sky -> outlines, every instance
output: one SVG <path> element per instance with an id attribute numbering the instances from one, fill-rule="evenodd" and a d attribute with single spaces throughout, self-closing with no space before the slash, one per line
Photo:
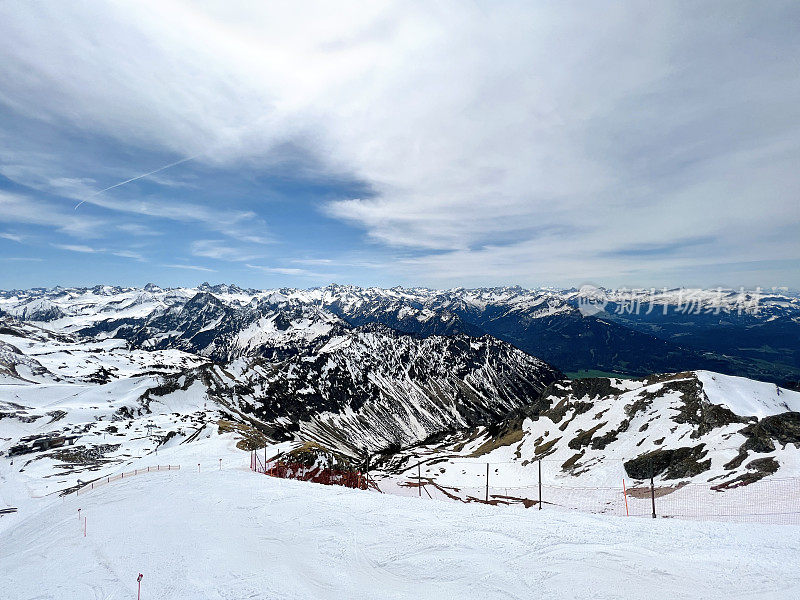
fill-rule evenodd
<path id="1" fill-rule="evenodd" d="M 795 2 L 361 2 L 50 1 L 0 3 L 0 289 L 63 285 L 229 282 L 251 287 L 309 287 L 331 283 L 443 287 L 504 285 L 576 287 L 588 283 L 611 286 L 800 287 L 800 6 Z"/>

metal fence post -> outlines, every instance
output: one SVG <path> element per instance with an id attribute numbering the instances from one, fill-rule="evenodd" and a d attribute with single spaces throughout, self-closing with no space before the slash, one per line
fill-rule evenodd
<path id="1" fill-rule="evenodd" d="M 651 491 L 652 513 L 652 518 L 656 519 L 656 512 L 654 490 L 654 473 L 652 457 L 649 462 L 650 470 L 650 483 Z"/>
<path id="2" fill-rule="evenodd" d="M 487 463 L 486 466 L 486 483 L 485 500 L 488 504 L 489 490 L 489 463 Z"/>
<path id="3" fill-rule="evenodd" d="M 419 497 L 421 497 L 422 486 L 421 481 L 421 467 L 419 462 L 418 464 L 418 487 Z"/>
<path id="4" fill-rule="evenodd" d="M 538 509 L 541 510 L 542 508 L 542 483 L 541 464 L 542 462 L 540 458 L 538 464 L 538 480 L 539 496 Z"/>

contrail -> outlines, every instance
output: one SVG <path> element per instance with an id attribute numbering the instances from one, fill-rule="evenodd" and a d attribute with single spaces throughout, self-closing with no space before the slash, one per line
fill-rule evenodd
<path id="1" fill-rule="evenodd" d="M 89 198 L 91 198 L 110 190 L 126 184 L 149 176 L 194 159 L 202 155 L 198 154 L 193 156 L 174 162 L 149 172 L 129 179 L 115 184 L 104 189 L 96 192 L 90 195 Z M 88 200 L 86 199 L 78 203 L 74 208 L 76 209 Z"/>

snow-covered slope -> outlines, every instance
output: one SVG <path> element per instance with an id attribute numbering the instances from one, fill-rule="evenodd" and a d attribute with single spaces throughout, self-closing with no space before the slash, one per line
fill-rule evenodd
<path id="1" fill-rule="evenodd" d="M 75 600 L 137 597 L 137 574 L 142 573 L 142 598 L 196 599 L 201 598 L 392 599 L 520 598 L 651 598 L 655 599 L 754 598 L 791 599 L 800 596 L 800 544 L 794 527 L 613 518 L 578 514 L 438 502 L 269 478 L 248 471 L 229 447 L 211 439 L 164 453 L 163 461 L 184 466 L 180 471 L 150 473 L 115 482 L 77 497 L 44 501 L 3 531 L 0 549 L 0 579 L 5 600 L 52 598 Z M 223 456 L 223 469 L 211 468 Z M 86 536 L 77 514 L 86 519 Z"/>
<path id="2" fill-rule="evenodd" d="M 800 394 L 768 384 L 708 372 L 670 374 L 638 380 L 594 379 L 558 382 L 549 388 L 540 406 L 530 406 L 491 426 L 467 429 L 431 444 L 425 444 L 388 457 L 380 467 L 388 474 L 405 474 L 423 460 L 426 475 L 445 487 L 469 487 L 483 481 L 486 463 L 492 465 L 492 484 L 498 487 L 536 487 L 539 475 L 539 460 L 543 460 L 543 479 L 549 485 L 616 486 L 626 477 L 633 486 L 649 478 L 651 462 L 657 483 L 668 486 L 701 483 L 719 490 L 732 489 L 767 478 L 796 477 L 800 471 Z"/>
<path id="3" fill-rule="evenodd" d="M 200 357 L 177 349 L 151 350 L 127 348 L 121 340 L 76 338 L 69 334 L 57 334 L 5 317 L 0 335 L 0 367 L 4 376 L 0 388 L 0 462 L 13 463 L 13 472 L 37 493 L 68 489 L 79 482 L 104 477 L 138 457 L 194 438 L 203 431 L 234 430 L 245 433 L 253 444 L 292 439 L 317 441 L 353 455 L 412 444 L 453 429 L 494 422 L 511 410 L 527 405 L 561 374 L 544 363 L 492 338 L 437 337 L 422 338 L 377 326 L 354 329 L 336 322 L 289 320 L 285 329 L 253 328 L 262 341 L 275 334 L 279 341 L 257 358 L 242 357 L 226 365 L 215 365 Z"/>

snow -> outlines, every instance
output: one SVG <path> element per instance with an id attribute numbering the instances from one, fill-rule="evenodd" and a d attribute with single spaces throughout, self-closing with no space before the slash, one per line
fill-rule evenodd
<path id="1" fill-rule="evenodd" d="M 740 377 L 730 376 L 707 371 L 697 371 L 697 376 L 702 382 L 711 403 L 724 405 L 738 415 L 754 415 L 760 418 L 789 411 L 800 412 L 800 392 L 793 391 L 781 388 L 775 385 Z"/>
<path id="2" fill-rule="evenodd" d="M 311 599 L 370 598 L 594 598 L 796 598 L 800 593 L 800 539 L 797 528 L 606 517 L 442 502 L 270 478 L 247 470 L 248 454 L 235 451 L 228 435 L 162 452 L 158 462 L 182 463 L 181 471 L 147 473 L 117 481 L 79 496 L 49 499 L 32 507 L 4 532 L 0 556 L 0 587 L 6 600 L 53 598 L 75 600 L 135 597 L 137 573 L 143 573 L 142 598 L 196 599 L 201 598 L 307 598 Z M 78 507 L 86 518 L 87 536 L 77 518 Z"/>

